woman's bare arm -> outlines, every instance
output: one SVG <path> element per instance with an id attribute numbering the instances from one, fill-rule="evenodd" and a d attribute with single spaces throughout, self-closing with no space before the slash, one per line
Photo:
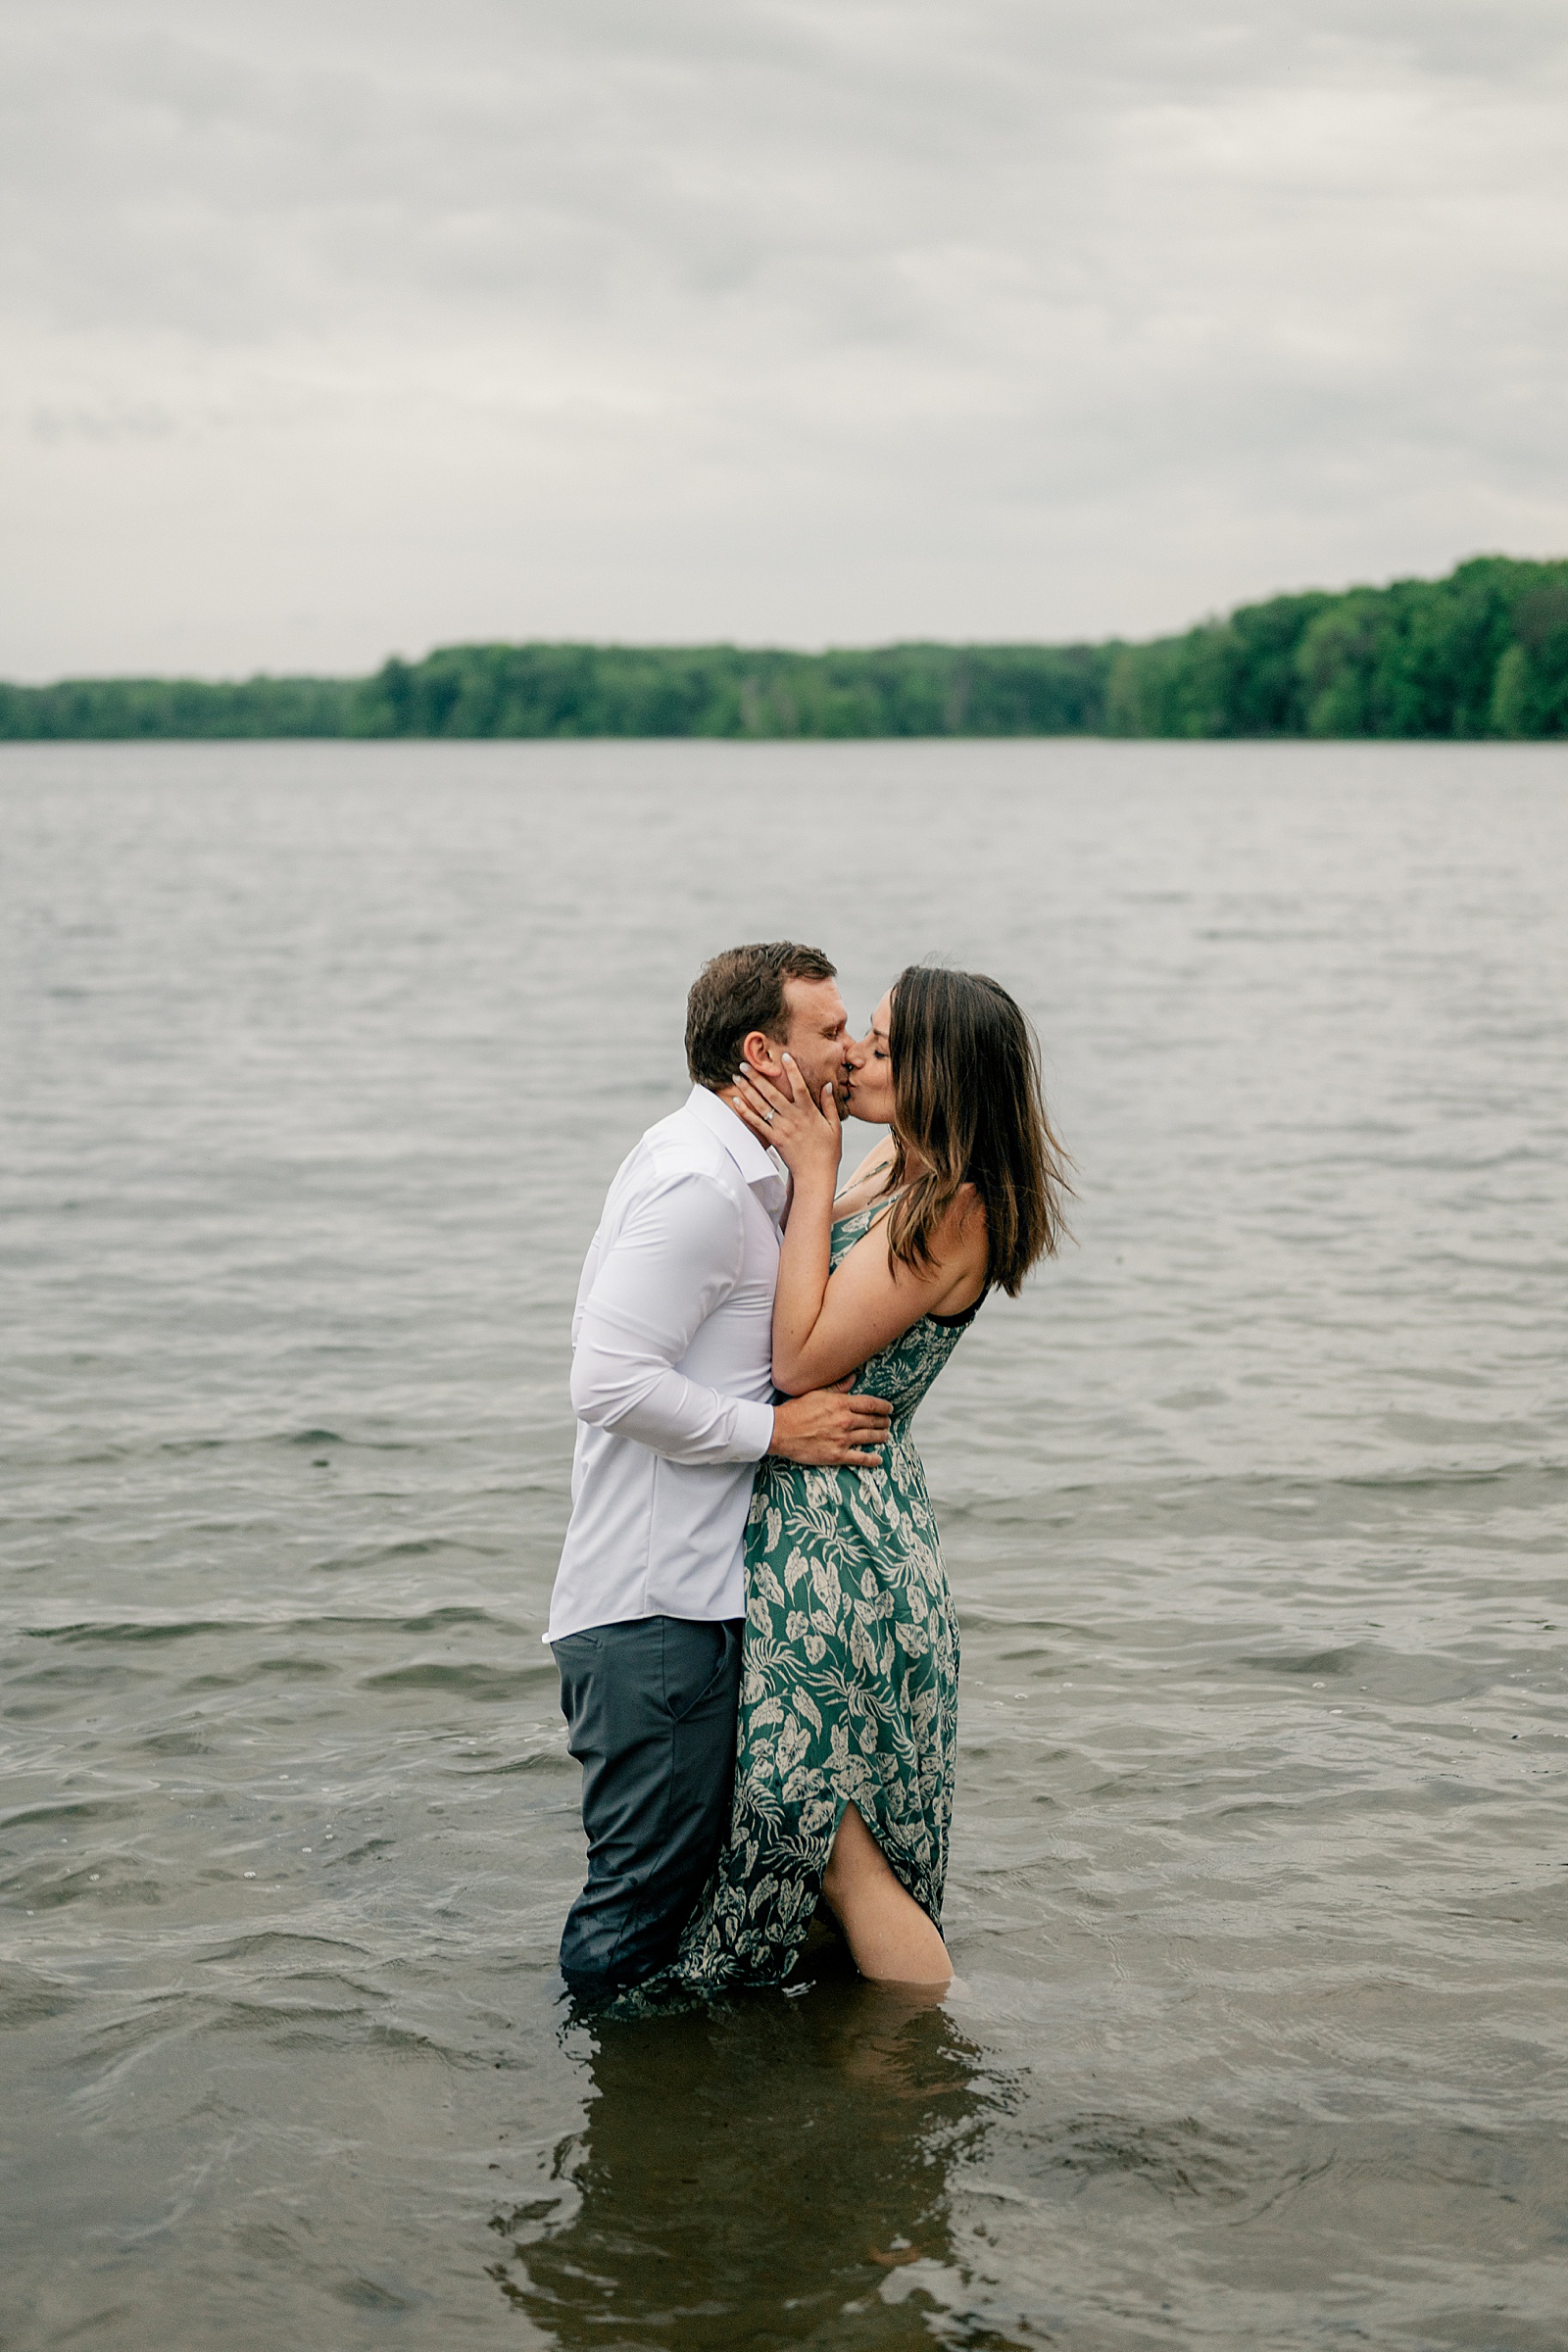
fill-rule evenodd
<path id="1" fill-rule="evenodd" d="M 853 1372 L 924 1316 L 970 1303 L 983 1283 L 986 1263 L 984 1217 L 977 1199 L 956 1200 L 933 1239 L 932 1264 L 918 1272 L 890 1257 L 883 1222 L 879 1219 L 822 1282 L 803 1250 L 798 1266 L 790 1264 L 790 1233 L 785 1236 L 773 1331 L 774 1385 L 790 1396 L 830 1384 Z"/>
<path id="2" fill-rule="evenodd" d="M 736 1085 L 735 1106 L 759 1135 L 777 1149 L 794 1176 L 794 1196 L 782 1246 L 773 1320 L 773 1375 L 776 1386 L 790 1396 L 832 1383 L 853 1372 L 925 1314 L 970 1303 L 984 1281 L 987 1259 L 984 1214 L 972 1188 L 965 1186 L 933 1239 L 932 1263 L 919 1271 L 891 1260 L 880 1218 L 833 1272 L 829 1262 L 840 1126 L 830 1086 L 818 1110 L 791 1063 L 785 1071 L 792 1092 L 789 1099 L 755 1072 Z"/>

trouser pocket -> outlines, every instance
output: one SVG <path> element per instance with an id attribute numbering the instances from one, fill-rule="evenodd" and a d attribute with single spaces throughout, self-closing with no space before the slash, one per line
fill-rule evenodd
<path id="1" fill-rule="evenodd" d="M 693 1622 L 665 1618 L 662 1661 L 664 1704 L 673 1722 L 682 1723 L 692 1716 L 713 1693 L 732 1679 L 734 1657 L 739 1645 L 740 1627 L 720 1622 Z"/>

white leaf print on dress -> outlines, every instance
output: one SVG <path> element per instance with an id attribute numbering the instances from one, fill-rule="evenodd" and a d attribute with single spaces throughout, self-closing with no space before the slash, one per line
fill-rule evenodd
<path id="1" fill-rule="evenodd" d="M 748 1606 L 732 1822 L 724 1849 L 683 1936 L 677 1961 L 658 1984 L 703 1995 L 738 1984 L 774 1984 L 787 1979 L 810 1921 L 843 1806 L 854 1801 L 904 1885 L 939 1924 L 947 1863 L 956 1748 L 958 1634 L 918 1452 L 909 1438 L 908 1421 L 956 1345 L 961 1330 L 925 1319 L 862 1367 L 853 1386 L 893 1402 L 894 1420 L 882 1469 L 874 1473 L 805 1468 L 770 1457 L 760 1466 L 747 1531 Z M 863 1232 L 875 1210 L 867 1208 L 834 1228 L 834 1264 Z"/>

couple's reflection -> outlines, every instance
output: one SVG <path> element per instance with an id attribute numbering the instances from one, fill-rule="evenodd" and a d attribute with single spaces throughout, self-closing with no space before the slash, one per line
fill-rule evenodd
<path id="1" fill-rule="evenodd" d="M 561 2153 L 564 2203 L 530 2205 L 495 2218 L 506 2251 L 491 2273 L 503 2290 L 558 2346 L 723 2348 L 835 2341 L 887 2348 L 931 2342 L 922 2315 L 956 2282 L 947 2191 L 950 2167 L 977 2141 L 997 2093 L 979 2075 L 980 2057 L 940 2004 L 830 1973 L 794 1997 L 760 1993 L 711 2009 L 641 2020 L 603 2019 L 580 2026 L 593 2088 L 583 2130 Z"/>

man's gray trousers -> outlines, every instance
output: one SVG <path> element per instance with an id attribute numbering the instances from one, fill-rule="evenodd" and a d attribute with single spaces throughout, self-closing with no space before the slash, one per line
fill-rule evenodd
<path id="1" fill-rule="evenodd" d="M 555 1642 L 570 1752 L 583 1766 L 582 1814 L 589 1844 L 587 1884 L 568 1914 L 561 1948 L 562 1971 L 573 1992 L 593 1998 L 643 1982 L 673 1958 L 680 1935 L 719 1850 L 728 1824 L 733 1777 L 743 1622 L 696 1622 L 661 1616 L 593 1628 Z"/>

